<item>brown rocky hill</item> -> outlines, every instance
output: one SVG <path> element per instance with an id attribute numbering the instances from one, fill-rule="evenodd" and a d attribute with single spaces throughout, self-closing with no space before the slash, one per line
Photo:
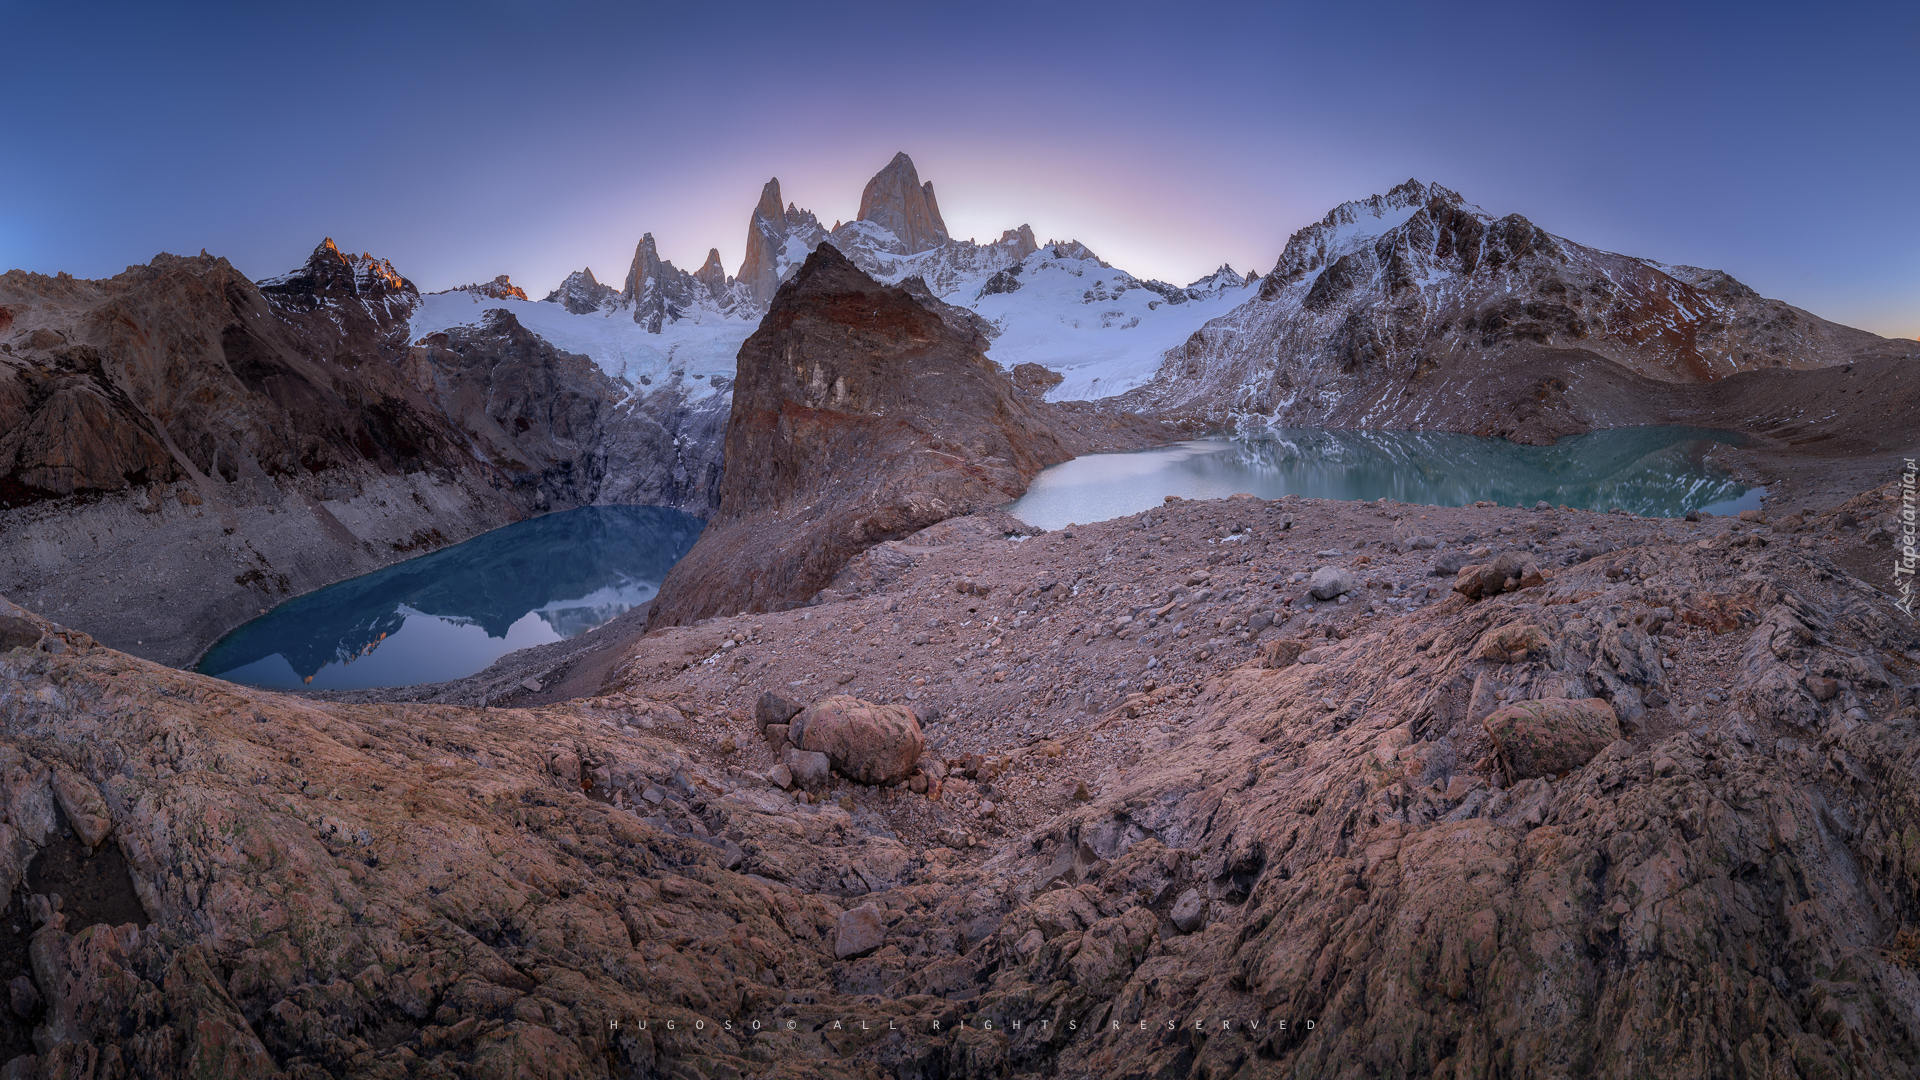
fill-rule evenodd
<path id="1" fill-rule="evenodd" d="M 1411 180 L 1384 195 L 1343 205 L 1293 236 L 1254 300 L 1209 325 L 1171 353 L 1154 382 L 1128 396 L 1129 407 L 1163 413 L 1191 412 L 1218 423 L 1237 416 L 1304 425 L 1483 431 L 1514 427 L 1511 404 L 1535 398 L 1542 419 L 1521 436 L 1538 440 L 1606 424 L 1584 413 L 1584 376 L 1697 386 L 1743 372 L 1814 368 L 1873 359 L 1920 359 L 1920 346 L 1832 323 L 1756 293 L 1723 272 L 1668 265 L 1594 249 L 1551 234 L 1518 214 L 1495 218 L 1442 187 Z M 1464 397 L 1438 387 L 1478 379 L 1482 392 Z"/>
<path id="2" fill-rule="evenodd" d="M 923 288 L 881 286 L 828 244 L 821 244 L 778 293 L 760 327 L 741 348 L 725 442 L 725 462 L 716 510 L 695 548 L 670 572 L 648 614 L 651 626 L 673 626 L 717 613 L 788 608 L 814 597 L 855 553 L 943 520 L 1015 499 L 1041 467 L 1068 459 L 1093 444 L 1076 426 L 1077 415 L 1027 398 L 984 354 L 976 316 L 941 304 Z M 1105 440 L 1115 445 L 1142 445 L 1165 437 L 1157 426 L 1130 419 Z"/>
<path id="3" fill-rule="evenodd" d="M 298 271 L 254 284 L 219 258 L 163 256 L 103 282 L 11 272 L 0 280 L 0 589 L 138 655 L 189 664 L 221 634 L 283 599 L 538 512 L 597 502 L 657 502 L 702 512 L 707 508 L 724 401 L 689 402 L 684 394 L 641 394 L 608 378 L 584 358 L 558 352 L 507 318 L 457 330 L 416 348 L 407 339 L 418 291 L 382 259 L 344 254 L 328 239 Z"/>
<path id="4" fill-rule="evenodd" d="M 344 255 L 328 240 L 299 272 L 255 285 L 220 258 L 163 256 L 106 281 L 86 281 L 13 272 L 0 278 L 0 301 L 13 315 L 0 352 L 0 579 L 7 590 L 129 649 L 176 663 L 189 662 L 221 632 L 285 597 L 381 565 L 407 552 L 471 535 L 525 515 L 495 471 L 468 454 L 461 439 L 393 362 L 406 353 L 406 317 L 418 294 L 382 260 Z"/>

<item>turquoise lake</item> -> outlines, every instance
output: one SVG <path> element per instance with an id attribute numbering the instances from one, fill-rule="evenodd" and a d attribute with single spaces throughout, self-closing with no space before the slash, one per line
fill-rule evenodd
<path id="1" fill-rule="evenodd" d="M 1025 495 L 1005 509 L 1021 520 L 1048 529 L 1127 516 L 1162 504 L 1166 495 L 1204 499 L 1247 493 L 1271 500 L 1288 494 L 1336 500 L 1390 500 L 1423 505 L 1462 506 L 1486 499 L 1502 505 L 1531 507 L 1538 501 L 1603 512 L 1617 506 L 1644 516 L 1680 516 L 1693 509 L 1724 515 L 1759 506 L 1763 489 L 1748 487 L 1705 461 L 1715 445 L 1738 445 L 1741 435 L 1689 427 L 1659 426 L 1612 429 L 1567 437 L 1546 448 L 1457 433 L 1291 429 L 1193 440 L 1144 451 L 1086 456 L 1042 470 Z"/>
<path id="2" fill-rule="evenodd" d="M 564 511 L 509 525 L 459 544 L 297 597 L 234 630 L 205 653 L 195 670 L 235 682 L 271 688 L 356 689 L 439 682 L 475 674 L 509 651 L 572 638 L 651 600 L 669 568 L 694 545 L 704 522 L 686 513 L 655 507 L 612 506 Z"/>

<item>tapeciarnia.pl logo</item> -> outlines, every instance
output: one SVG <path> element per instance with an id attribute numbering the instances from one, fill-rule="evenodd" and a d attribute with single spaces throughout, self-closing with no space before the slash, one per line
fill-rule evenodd
<path id="1" fill-rule="evenodd" d="M 1900 516 L 1900 540 L 1894 568 L 1895 581 L 1899 597 L 1897 606 L 1911 617 L 1915 614 L 1914 578 L 1920 558 L 1920 550 L 1916 550 L 1917 517 L 1916 504 L 1916 478 L 1920 471 L 1914 458 L 1906 458 L 1901 481 L 1902 506 Z"/>

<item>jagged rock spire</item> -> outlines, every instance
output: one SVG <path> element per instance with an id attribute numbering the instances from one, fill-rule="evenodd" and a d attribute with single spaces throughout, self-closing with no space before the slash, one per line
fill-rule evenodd
<path id="1" fill-rule="evenodd" d="M 725 292 L 729 280 L 726 275 L 717 249 L 710 248 L 707 258 L 699 270 L 693 273 L 693 278 L 706 288 L 711 295 L 718 300 Z"/>
<path id="2" fill-rule="evenodd" d="M 776 176 L 767 182 L 750 220 L 745 259 L 737 277 L 757 307 L 769 304 L 780 283 L 827 234 L 811 212 L 788 205 L 783 210 L 779 182 Z M 791 242 L 797 240 L 802 245 L 797 252 L 791 250 Z"/>
<path id="3" fill-rule="evenodd" d="M 906 254 L 944 245 L 950 238 L 938 208 L 931 182 L 921 183 L 911 158 L 900 151 L 885 167 L 870 180 L 863 191 L 858 218 L 875 223 L 888 230 L 904 244 Z"/>

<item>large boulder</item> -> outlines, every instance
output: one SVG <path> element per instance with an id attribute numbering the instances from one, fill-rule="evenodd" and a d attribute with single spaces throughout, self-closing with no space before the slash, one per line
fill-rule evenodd
<path id="1" fill-rule="evenodd" d="M 836 772 L 860 783 L 874 785 L 898 783 L 909 777 L 926 746 L 921 727 L 911 708 L 901 704 L 879 705 L 846 695 L 833 695 L 815 702 L 792 720 L 788 737 L 799 749 L 825 753 Z"/>
<path id="2" fill-rule="evenodd" d="M 1545 580 L 1536 562 L 1521 552 L 1508 552 L 1502 554 L 1489 563 L 1464 566 L 1457 574 L 1453 590 L 1472 600 L 1542 584 Z"/>
<path id="3" fill-rule="evenodd" d="M 1561 773 L 1584 765 L 1602 750 L 1622 737 L 1617 716 L 1612 706 L 1602 698 L 1581 699 L 1537 699 L 1506 705 L 1487 716 L 1483 722 L 1499 753 L 1511 781 Z"/>
<path id="4" fill-rule="evenodd" d="M 1308 593 L 1314 598 L 1321 601 L 1332 600 L 1359 587 L 1359 582 L 1353 573 L 1345 568 L 1336 566 L 1322 566 L 1313 572 L 1308 583 Z"/>

